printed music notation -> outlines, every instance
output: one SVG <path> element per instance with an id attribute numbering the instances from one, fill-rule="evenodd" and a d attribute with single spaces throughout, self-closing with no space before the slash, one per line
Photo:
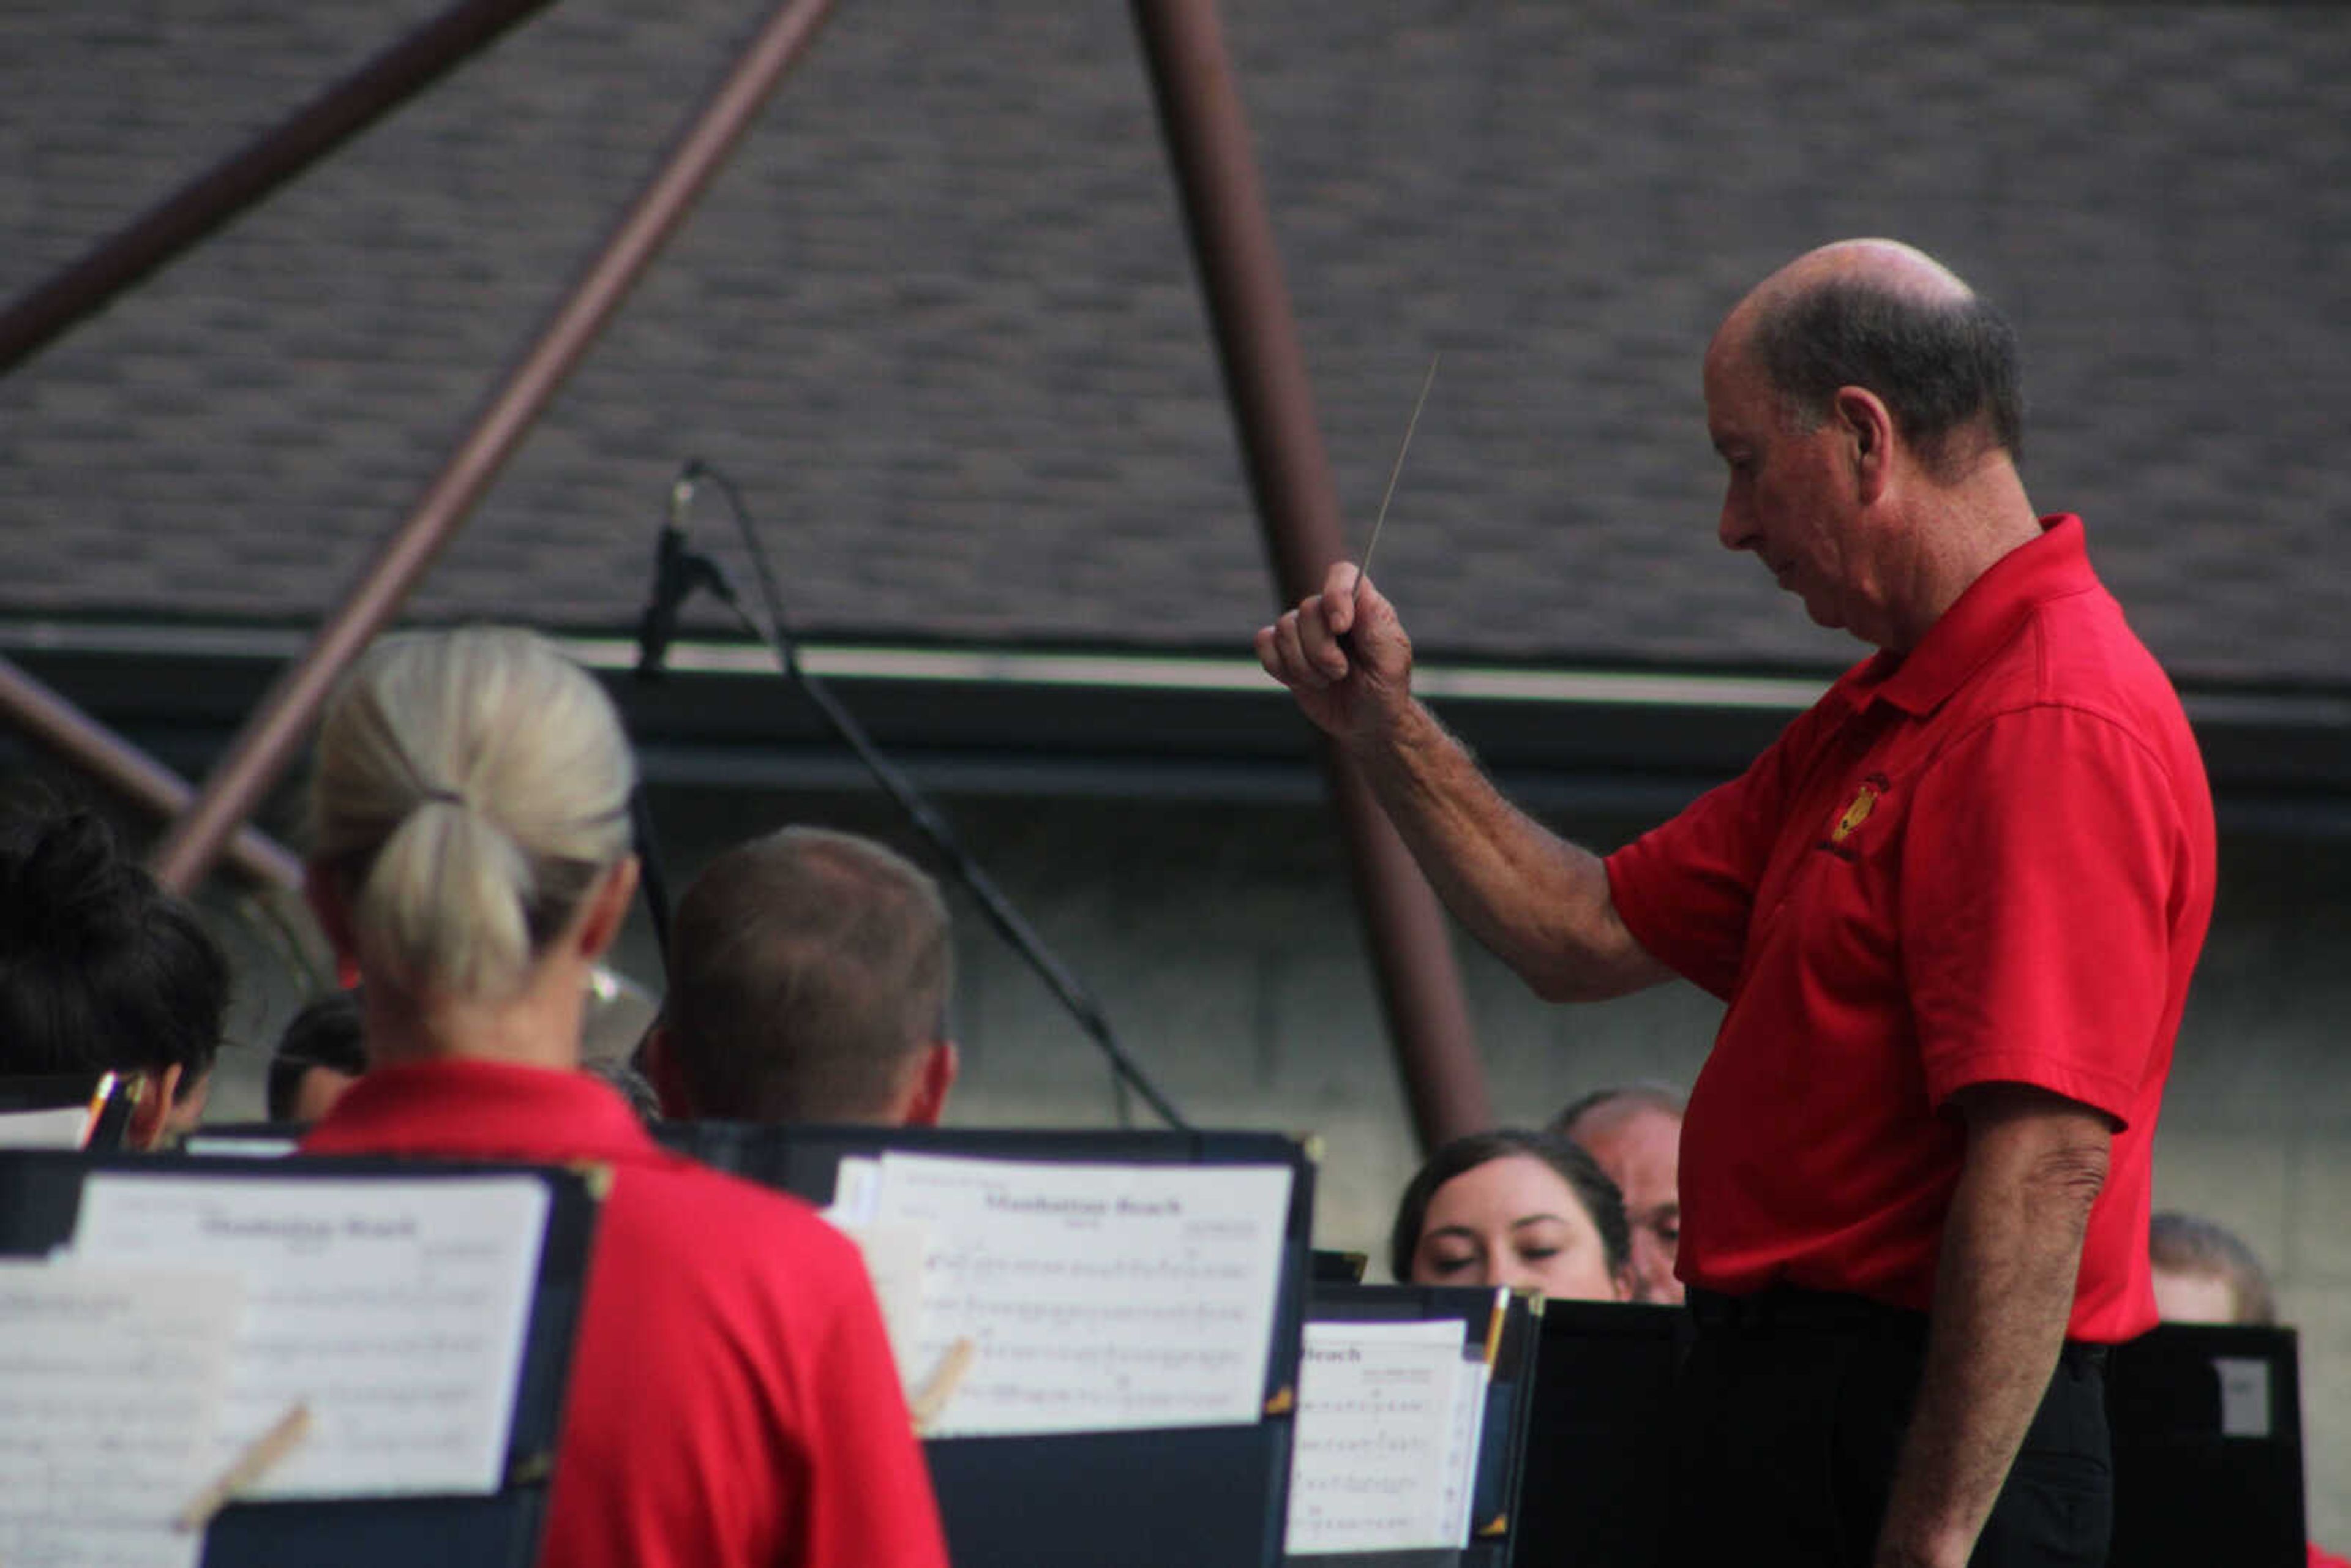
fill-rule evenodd
<path id="1" fill-rule="evenodd" d="M 298 1176 L 188 1177 L 105 1172 L 86 1182 L 73 1251 L 82 1260 L 235 1268 L 248 1284 L 229 1365 L 226 1395 L 207 1462 L 224 1467 L 294 1404 L 308 1405 L 315 1425 L 302 1446 L 256 1490 L 258 1497 L 354 1497 L 496 1492 L 503 1479 L 520 1361 L 547 1217 L 548 1189 L 532 1177 L 492 1176 L 405 1181 Z"/>
<path id="2" fill-rule="evenodd" d="M 0 1148 L 73 1150 L 81 1147 L 93 1121 L 90 1108 L 79 1104 L 67 1107 L 41 1110 L 0 1112 Z"/>
<path id="3" fill-rule="evenodd" d="M 884 1154 L 865 1194 L 872 1225 L 919 1227 L 925 1239 L 914 1324 L 900 1366 L 912 1384 L 960 1339 L 973 1342 L 977 1357 L 933 1431 L 942 1437 L 1115 1430 L 1254 1423 L 1260 1418 L 1292 1175 L 1287 1166 L 1071 1164 L 914 1155 Z"/>
<path id="4" fill-rule="evenodd" d="M 207 1437 L 217 1425 L 242 1297 L 235 1274 L 190 1270 L 122 1270 L 50 1261 L 0 1261 L 0 1562 L 11 1568 L 193 1568 L 203 1539 L 170 1529 L 171 1511 L 203 1483 Z"/>
<path id="5" fill-rule="evenodd" d="M 1475 1471 L 1475 1437 L 1485 1395 L 1484 1361 L 1468 1356 L 1461 1320 L 1408 1322 L 1308 1322 L 1304 1330 L 1286 1551 L 1299 1555 L 1458 1547 L 1467 1541 L 1469 1485 Z"/>

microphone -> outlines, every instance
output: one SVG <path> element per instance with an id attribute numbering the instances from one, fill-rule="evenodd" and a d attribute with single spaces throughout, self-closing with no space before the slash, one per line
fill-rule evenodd
<path id="1" fill-rule="evenodd" d="M 1103 1053 L 1121 1089 L 1121 1119 L 1125 1121 L 1124 1087 L 1133 1087 L 1172 1128 L 1189 1132 L 1190 1124 L 1132 1060 L 1118 1041 L 1107 1017 L 1079 979 L 1056 958 L 912 781 L 882 754 L 862 725 L 819 678 L 802 665 L 784 614 L 774 575 L 739 489 L 723 470 L 690 462 L 680 480 L 708 478 L 725 499 L 751 564 L 766 619 L 753 616 L 715 560 L 684 550 L 681 533 L 674 567 L 686 580 L 682 594 L 705 586 L 773 655 L 778 671 L 800 690 L 904 813 L 909 823 L 936 850 L 953 874 L 973 896 L 988 922 L 1034 971 Z"/>
<path id="2" fill-rule="evenodd" d="M 701 464 L 690 461 L 680 472 L 672 487 L 665 523 L 658 536 L 652 591 L 639 623 L 637 677 L 648 681 L 661 678 L 666 655 L 676 632 L 679 612 L 703 574 L 695 570 L 698 559 L 686 549 L 686 521 Z"/>

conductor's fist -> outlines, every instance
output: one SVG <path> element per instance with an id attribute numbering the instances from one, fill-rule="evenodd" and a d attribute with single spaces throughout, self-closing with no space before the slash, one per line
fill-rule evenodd
<path id="1" fill-rule="evenodd" d="M 1410 699 L 1411 645 L 1392 605 L 1353 563 L 1342 561 L 1330 569 L 1322 590 L 1256 632 L 1253 645 L 1265 670 L 1291 691 L 1308 719 L 1343 743 L 1359 743 L 1383 735 Z"/>

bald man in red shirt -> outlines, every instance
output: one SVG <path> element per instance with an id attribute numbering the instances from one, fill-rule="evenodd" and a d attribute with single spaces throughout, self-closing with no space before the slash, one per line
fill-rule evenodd
<path id="1" fill-rule="evenodd" d="M 2155 1322 L 2145 1250 L 2151 1137 L 2187 986 L 2209 922 L 2215 871 L 2210 789 L 2176 695 L 2090 570 L 2079 518 L 2037 516 L 2016 472 L 2022 402 L 2010 330 L 1955 275 L 1911 247 L 1876 239 L 1823 246 L 1768 277 L 1725 319 L 1704 360 L 1708 431 L 1728 470 L 1720 542 L 1755 555 L 1819 624 L 1844 628 L 1875 648 L 1740 777 L 1604 861 L 1552 835 L 1508 804 L 1410 690 L 1411 648 L 1390 603 L 1348 563 L 1256 640 L 1261 662 L 1356 759 L 1448 905 L 1547 998 L 1615 997 L 1679 973 L 1726 1000 L 1726 1019 L 1690 1100 L 1681 1151 L 1679 1272 L 1702 1331 L 1685 1381 L 1676 1560 L 1938 1565 L 2102 1563 L 2110 1520 L 2101 1350 Z"/>

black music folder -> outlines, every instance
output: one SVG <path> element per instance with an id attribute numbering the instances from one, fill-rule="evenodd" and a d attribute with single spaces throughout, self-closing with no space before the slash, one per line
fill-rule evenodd
<path id="1" fill-rule="evenodd" d="M 2166 1568 L 2174 1563 L 2225 1563 L 2248 1568 L 2300 1568 L 2305 1562 L 2304 1481 L 2296 1334 L 2290 1328 L 2166 1323 L 2112 1351 L 2106 1382 L 2115 1479 L 2115 1530 L 2109 1561 L 2114 1568 Z"/>
<path id="2" fill-rule="evenodd" d="M 896 1342 L 926 1333 L 944 1290 L 950 1315 L 994 1347 L 978 1351 L 925 1445 L 953 1560 L 959 1568 L 1270 1568 L 1280 1563 L 1312 1207 L 1312 1166 L 1297 1141 L 1270 1134 L 773 1127 L 705 1122 L 666 1124 L 656 1133 L 672 1148 L 830 1208 L 855 1232 L 865 1198 L 877 1205 L 862 1235 Z M 1083 1388 L 1031 1386 L 1014 1357 L 1040 1353 L 1040 1328 L 1106 1389 L 1140 1402 L 1195 1385 L 1228 1390 L 1226 1414 L 1123 1429 L 1019 1430 L 1032 1414 L 1041 1426 L 1082 1401 Z M 1179 1186 L 1243 1184 L 1272 1206 L 1261 1234 L 1239 1219 L 1205 1218 L 1197 1249 L 1179 1239 L 1139 1252 L 1114 1239 L 1121 1227 L 1176 1224 L 1171 1211 L 1191 1202 Z M 914 1260 L 926 1327 L 906 1331 L 880 1249 L 891 1228 L 914 1210 L 935 1216 Z M 1259 1299 L 1244 1356 L 1200 1344 L 1201 1324 L 1236 1312 L 1225 1286 Z M 1067 1247 L 1058 1254 L 975 1241 L 994 1216 L 1011 1225 L 1050 1218 Z M 925 1377 L 935 1343 L 914 1353 L 900 1343 L 918 1412 L 947 1370 Z M 1262 1269 L 1240 1285 L 1216 1276 L 1241 1244 L 1255 1248 Z M 1109 1319 L 1143 1324 L 1139 1335 L 1099 1341 Z M 1127 1404 L 1110 1420 L 1150 1420 L 1149 1405 Z M 998 1288 L 1027 1281 L 1025 1300 Z M 1085 1239 L 1093 1224 L 1103 1226 L 1099 1248 Z"/>
<path id="3" fill-rule="evenodd" d="M 1311 1283 L 1317 1287 L 1328 1284 L 1362 1284 L 1368 1262 L 1368 1254 L 1355 1251 L 1317 1249 L 1311 1253 Z"/>
<path id="4" fill-rule="evenodd" d="M 435 1380 L 464 1392 L 465 1411 L 407 1450 L 426 1479 L 400 1479 L 392 1462 L 341 1441 L 359 1423 L 343 1385 L 303 1396 L 317 1406 L 309 1433 L 263 1482 L 265 1496 L 223 1506 L 202 1534 L 203 1568 L 410 1568 L 421 1563 L 529 1568 L 537 1557 L 574 1336 L 584 1296 L 601 1173 L 546 1167 L 341 1157 L 293 1161 L 0 1152 L 0 1260 L 16 1259 L 16 1281 L 208 1281 L 240 1315 L 265 1296 L 273 1317 L 269 1354 L 248 1354 L 235 1336 L 259 1333 L 255 1317 L 222 1320 L 220 1442 L 243 1448 L 237 1416 L 277 1404 L 275 1371 L 331 1364 L 347 1370 L 394 1347 L 370 1343 L 379 1323 L 400 1337 L 395 1355 L 380 1354 L 413 1404 Z M 454 1226 L 491 1238 L 467 1264 L 434 1263 L 434 1278 L 411 1288 L 402 1278 L 431 1239 Z M 302 1269 L 256 1267 L 257 1248 L 304 1251 Z M 190 1301 L 147 1302 L 144 1312 L 168 1320 L 193 1312 Z M 434 1468 L 471 1465 L 475 1479 L 441 1486 Z M 357 1490 L 402 1495 L 350 1495 L 340 1478 L 356 1472 L 374 1479 Z M 471 1375 L 489 1364 L 504 1368 L 510 1381 Z M 30 1359 L 0 1375 L 35 1376 Z M 89 1427 L 111 1419 L 109 1406 L 89 1412 Z M 81 1378 L 92 1363 L 49 1371 Z M 318 1374 L 286 1372 L 308 1391 Z M 496 1282 L 479 1291 L 468 1267 Z M 299 1328 L 286 1312 L 310 1312 Z"/>
<path id="5" fill-rule="evenodd" d="M 1516 1559 L 1520 1564 L 1604 1563 L 1613 1568 L 1649 1568 L 1662 1560 L 1672 1487 L 1674 1390 L 1691 1328 L 1687 1312 L 1671 1306 L 1546 1300 L 1540 1315 L 1536 1375 L 1518 1520 Z"/>
<path id="6" fill-rule="evenodd" d="M 1539 1319 L 1532 1298 L 1520 1292 L 1475 1287 L 1376 1286 L 1324 1281 L 1311 1291 L 1307 1321 L 1328 1325 L 1447 1325 L 1455 1364 L 1483 1368 L 1476 1379 L 1475 1456 L 1458 1540 L 1448 1545 L 1329 1551 L 1290 1551 L 1290 1568 L 1509 1568 L 1514 1560 L 1521 1482 L 1539 1352 Z M 1386 1430 L 1395 1419 L 1408 1428 L 1416 1416 L 1391 1406 L 1352 1414 L 1360 1417 L 1329 1434 L 1338 1443 L 1387 1448 L 1389 1459 L 1417 1459 L 1405 1448 L 1415 1440 L 1408 1430 Z M 1343 1456 L 1336 1464 L 1316 1455 L 1313 1472 L 1336 1494 L 1330 1507 L 1344 1508 L 1350 1483 L 1376 1499 L 1377 1463 L 1353 1476 Z M 1344 1330 L 1320 1341 L 1320 1354 L 1332 1355 L 1344 1349 Z M 1410 1380 L 1416 1368 L 1397 1364 L 1390 1375 Z M 1309 1465 L 1303 1459 L 1293 1464 L 1293 1489 Z M 1306 1500 L 1298 1497 L 1290 1515 L 1295 1522 Z"/>

